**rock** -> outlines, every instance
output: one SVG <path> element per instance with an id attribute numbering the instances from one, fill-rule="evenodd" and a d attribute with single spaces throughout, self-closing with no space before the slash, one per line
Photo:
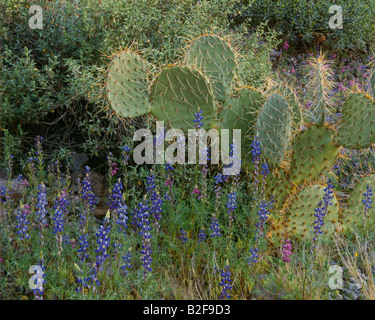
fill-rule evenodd
<path id="1" fill-rule="evenodd" d="M 98 208 L 99 207 L 95 208 L 94 212 L 94 216 L 100 219 L 104 218 L 106 214 L 109 209 L 109 207 L 100 207 Z"/>
<path id="2" fill-rule="evenodd" d="M 104 186 L 105 182 L 105 177 L 102 175 L 96 172 L 92 172 L 91 175 L 92 189 L 94 194 L 98 197 L 103 197 L 105 194 L 105 190 Z"/>
<path id="3" fill-rule="evenodd" d="M 71 176 L 71 177 L 73 184 L 76 182 L 79 175 L 79 174 L 83 172 L 83 167 L 88 160 L 89 158 L 85 154 L 81 154 L 73 153 L 71 156 L 72 162 L 70 166 Z"/>
<path id="4" fill-rule="evenodd" d="M 278 51 L 273 49 L 270 55 L 274 57 L 277 57 L 281 56 L 282 52 L 281 54 L 281 51 Z"/>
<path id="5" fill-rule="evenodd" d="M 17 182 L 16 180 L 12 180 L 10 186 L 10 198 L 15 201 L 17 201 L 21 200 L 22 197 L 23 187 L 21 182 Z M 7 188 L 8 181 L 0 178 L 0 188 L 3 187 Z"/>
<path id="6" fill-rule="evenodd" d="M 7 180 L 8 178 L 8 176 L 7 169 L 6 169 L 2 167 L 0 167 L 0 179 L 2 179 Z"/>

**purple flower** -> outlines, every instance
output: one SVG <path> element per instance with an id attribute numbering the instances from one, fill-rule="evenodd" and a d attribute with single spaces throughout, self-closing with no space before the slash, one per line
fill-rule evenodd
<path id="1" fill-rule="evenodd" d="M 223 288 L 222 289 L 220 295 L 220 299 L 229 299 L 231 298 L 230 293 L 231 289 L 232 291 L 232 287 L 231 283 L 232 283 L 231 277 L 231 273 L 229 269 L 229 265 L 226 265 L 224 269 L 221 272 L 221 277 L 222 279 L 219 285 Z"/>
<path id="2" fill-rule="evenodd" d="M 283 255 L 282 258 L 284 263 L 290 262 L 290 258 L 289 258 L 292 254 L 291 249 L 292 251 L 292 244 L 291 244 L 289 239 L 286 239 L 281 251 Z"/>

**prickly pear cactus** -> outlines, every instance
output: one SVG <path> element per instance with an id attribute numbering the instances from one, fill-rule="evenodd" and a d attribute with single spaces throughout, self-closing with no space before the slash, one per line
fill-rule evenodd
<path id="1" fill-rule="evenodd" d="M 364 201 L 366 197 L 365 194 L 368 191 L 367 186 L 371 186 L 370 187 L 374 193 L 375 189 L 375 175 L 373 174 L 361 180 L 355 187 L 353 192 L 350 196 L 348 200 L 348 208 L 344 212 L 342 220 L 343 233 L 348 235 L 354 231 L 358 232 L 364 236 L 367 232 L 374 232 L 375 228 L 375 209 L 374 204 L 370 204 L 371 208 L 367 208 L 367 213 L 366 210 Z M 370 199 L 373 199 L 373 196 L 370 196 Z M 368 217 L 364 219 L 366 215 Z"/>
<path id="2" fill-rule="evenodd" d="M 148 80 L 147 63 L 137 54 L 128 50 L 125 50 L 114 56 L 110 65 L 107 78 L 107 83 L 106 87 L 107 91 L 107 96 L 111 106 L 116 113 L 122 117 L 127 118 L 134 118 L 145 114 L 150 111 L 150 105 L 148 97 Z"/>
<path id="3" fill-rule="evenodd" d="M 194 128 L 194 116 L 199 110 L 203 110 L 204 122 L 204 128 L 209 129 L 217 126 L 216 117 L 216 112 L 212 88 L 210 84 L 202 74 L 198 71 L 185 66 L 177 65 L 176 66 L 165 68 L 156 76 L 151 85 L 150 99 L 152 104 L 151 112 L 157 120 L 162 121 L 174 128 L 184 130 L 190 129 Z"/>
<path id="4" fill-rule="evenodd" d="M 286 101 L 289 105 L 292 113 L 292 118 L 293 122 L 292 124 L 292 128 L 298 130 L 301 126 L 303 122 L 303 120 L 301 106 L 298 100 L 297 96 L 292 89 L 292 88 L 285 84 L 280 84 L 275 86 L 269 90 L 270 94 L 275 93 L 276 93 L 282 96 Z"/>
<path id="5" fill-rule="evenodd" d="M 236 61 L 235 54 L 229 43 L 222 38 L 214 35 L 203 35 L 193 40 L 189 47 L 185 58 L 185 62 L 187 65 L 191 65 L 200 70 L 207 76 L 212 84 L 214 90 L 214 94 L 217 100 L 224 101 L 229 98 L 231 87 L 231 83 L 234 77 L 234 70 L 237 66 Z"/>
<path id="6" fill-rule="evenodd" d="M 371 97 L 362 93 L 351 93 L 343 105 L 342 114 L 342 118 L 340 122 L 340 128 L 336 137 L 334 138 L 336 142 L 346 148 L 353 149 L 360 149 L 368 147 L 375 142 L 375 102 Z"/>
<path id="7" fill-rule="evenodd" d="M 292 115 L 288 104 L 283 97 L 277 94 L 272 94 L 264 104 L 259 113 L 255 128 L 256 135 L 259 137 L 262 154 L 270 165 L 279 166 L 283 160 L 288 147 L 291 134 L 291 121 Z"/>
<path id="8" fill-rule="evenodd" d="M 299 185 L 316 178 L 316 177 L 332 168 L 338 157 L 340 149 L 340 147 L 334 144 L 332 137 L 333 131 L 326 127 L 322 127 L 315 125 L 311 125 L 310 127 L 296 136 L 293 147 L 289 178 L 295 185 Z"/>
<path id="9" fill-rule="evenodd" d="M 257 117 L 257 113 L 265 101 L 265 98 L 256 90 L 249 88 L 243 88 L 238 90 L 225 102 L 223 108 L 218 115 L 219 129 L 240 129 L 241 131 L 242 157 L 244 162 L 248 157 L 248 155 L 251 150 L 251 145 L 254 134 L 254 127 Z"/>
<path id="10" fill-rule="evenodd" d="M 286 222 L 287 224 L 288 233 L 297 238 L 310 237 L 314 234 L 313 231 L 314 222 L 316 219 L 315 215 L 315 210 L 323 200 L 324 194 L 325 196 L 324 186 L 318 185 L 310 185 L 301 191 L 293 201 L 289 209 Z M 332 195 L 331 203 L 328 207 L 326 216 L 324 218 L 324 225 L 321 229 L 322 232 L 326 234 L 333 234 L 334 231 L 338 231 L 339 227 L 338 221 L 339 217 L 339 206 L 335 195 Z"/>

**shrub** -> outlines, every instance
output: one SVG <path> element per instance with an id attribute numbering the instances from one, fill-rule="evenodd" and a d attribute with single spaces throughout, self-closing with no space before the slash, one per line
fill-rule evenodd
<path id="1" fill-rule="evenodd" d="M 74 1 L 59 0 L 52 2 L 44 1 L 10 0 L 0 4 L 0 10 L 3 14 L 0 24 L 0 32 L 5 36 L 0 38 L 0 77 L 1 81 L 0 94 L 0 139 L 5 143 L 4 130 L 8 130 L 6 138 L 8 142 L 13 136 L 21 143 L 13 149 L 14 154 L 21 154 L 30 143 L 24 143 L 27 135 L 29 140 L 37 135 L 46 136 L 47 131 L 55 133 L 45 143 L 46 152 L 58 145 L 63 147 L 78 146 L 83 151 L 98 155 L 103 155 L 108 152 L 109 146 L 114 147 L 121 143 L 124 134 L 129 134 L 131 125 L 127 126 L 115 117 L 107 118 L 105 112 L 97 112 L 105 109 L 107 102 L 102 89 L 110 56 L 115 52 L 136 42 L 138 49 L 143 51 L 149 61 L 155 65 L 173 63 L 191 37 L 216 29 L 229 33 L 228 26 L 228 13 L 234 4 L 234 0 L 219 1 L 173 0 L 131 0 L 127 1 L 107 0 L 96 1 L 88 0 L 80 0 L 77 5 Z M 269 59 L 269 53 L 276 40 L 275 33 L 266 31 L 261 27 L 255 32 L 255 36 L 244 39 L 243 56 L 249 67 L 239 71 L 240 80 L 257 86 L 263 83 L 271 70 Z M 43 7 L 43 29 L 30 29 L 28 25 L 29 17 L 28 8 L 35 4 Z M 233 32 L 237 36 L 244 36 L 248 31 L 238 25 Z M 5 164 L 5 153 L 0 161 Z M 144 121 L 140 121 L 137 125 L 144 125 Z"/>
<path id="2" fill-rule="evenodd" d="M 312 43 L 318 34 L 324 34 L 327 39 L 327 43 L 336 49 L 365 49 L 374 41 L 375 19 L 375 1 L 361 0 L 356 1 L 348 0 L 338 0 L 333 3 L 325 1 L 297 0 L 240 0 L 233 6 L 233 10 L 230 16 L 234 25 L 241 24 L 246 21 L 251 21 L 252 25 L 267 21 L 270 27 L 274 28 L 281 32 L 286 38 L 292 41 L 300 39 L 308 43 Z M 329 7 L 334 4 L 341 6 L 343 10 L 343 29 L 330 29 L 329 24 L 329 20 L 333 15 L 329 13 Z"/>

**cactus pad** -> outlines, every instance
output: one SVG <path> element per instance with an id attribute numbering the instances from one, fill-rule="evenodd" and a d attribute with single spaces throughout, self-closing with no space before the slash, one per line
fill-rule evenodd
<path id="1" fill-rule="evenodd" d="M 374 174 L 365 178 L 357 184 L 348 200 L 348 208 L 345 212 L 342 222 L 343 232 L 345 234 L 349 234 L 354 232 L 358 232 L 363 235 L 368 231 L 374 232 L 375 226 L 375 210 L 374 203 L 371 204 L 371 208 L 367 212 L 368 216 L 364 227 L 363 220 L 365 213 L 365 206 L 363 202 L 365 198 L 364 193 L 366 193 L 368 184 L 372 189 L 372 191 L 375 195 L 375 176 Z M 369 199 L 374 200 L 374 196 L 371 196 Z"/>
<path id="2" fill-rule="evenodd" d="M 187 65 L 191 65 L 201 70 L 204 74 L 208 76 L 213 86 L 215 96 L 217 100 L 224 101 L 228 99 L 230 91 L 230 86 L 234 76 L 234 70 L 236 66 L 235 53 L 227 42 L 227 41 L 217 36 L 211 35 L 205 35 L 197 38 L 192 42 L 185 57 L 185 61 Z"/>
<path id="3" fill-rule="evenodd" d="M 325 194 L 324 187 L 320 185 L 310 185 L 304 189 L 298 194 L 296 199 L 294 200 L 289 208 L 287 222 L 288 228 L 288 232 L 297 238 L 309 237 L 314 234 L 314 222 L 316 219 L 315 215 L 315 210 L 323 199 Z M 323 218 L 324 224 L 322 228 L 321 227 L 322 232 L 332 234 L 334 230 L 338 230 L 339 207 L 338 202 L 334 194 L 331 200 L 331 205 L 328 206 L 328 214 Z"/>
<path id="4" fill-rule="evenodd" d="M 326 127 L 320 127 L 313 125 L 296 136 L 294 144 L 290 172 L 290 179 L 294 184 L 298 185 L 310 180 L 314 179 L 324 172 L 330 169 L 334 164 L 338 158 L 340 147 L 334 144 L 331 136 L 334 132 Z"/>
<path id="5" fill-rule="evenodd" d="M 200 108 L 203 112 L 203 127 L 206 129 L 212 128 L 217 125 L 215 113 L 215 104 L 211 86 L 200 72 L 184 66 L 177 65 L 163 70 L 156 76 L 151 85 L 150 99 L 152 104 L 151 113 L 160 121 L 164 121 L 172 127 L 178 129 L 185 130 L 194 128 L 194 116 Z"/>
<path id="6" fill-rule="evenodd" d="M 335 138 L 335 141 L 346 148 L 353 149 L 360 149 L 368 147 L 375 142 L 375 102 L 368 96 L 358 93 L 351 93 L 343 105 L 342 118 L 340 122 L 340 129 L 338 134 Z"/>
<path id="7" fill-rule="evenodd" d="M 113 110 L 119 115 L 125 118 L 132 118 L 143 115 L 150 111 L 150 104 L 148 98 L 148 78 L 146 62 L 137 54 L 130 51 L 124 51 L 114 56 L 114 57 L 109 68 L 106 87 L 108 99 Z"/>
<path id="8" fill-rule="evenodd" d="M 289 140 L 291 135 L 291 117 L 292 117 L 289 106 L 283 97 L 277 94 L 272 94 L 267 100 L 260 111 L 258 117 L 256 124 L 256 135 L 259 137 L 262 154 L 266 159 L 269 164 L 277 166 L 281 164 L 289 144 Z"/>
<path id="9" fill-rule="evenodd" d="M 254 133 L 254 127 L 256 120 L 257 112 L 264 103 L 265 99 L 258 91 L 248 88 L 241 88 L 225 102 L 223 108 L 218 116 L 219 126 L 220 129 L 240 129 L 241 131 L 242 151 L 243 149 L 242 156 L 245 159 L 251 150 L 251 144 Z"/>

